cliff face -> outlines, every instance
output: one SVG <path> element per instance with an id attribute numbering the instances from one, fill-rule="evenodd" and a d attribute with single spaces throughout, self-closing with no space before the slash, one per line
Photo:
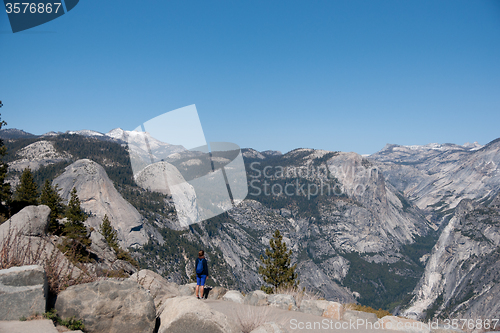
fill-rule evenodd
<path id="1" fill-rule="evenodd" d="M 482 204 L 468 200 L 464 200 L 458 205 L 454 215 L 443 230 L 437 243 L 434 247 L 425 269 L 425 273 L 414 291 L 415 296 L 409 307 L 403 313 L 407 316 L 421 318 L 426 315 L 441 314 L 446 316 L 459 315 L 463 318 L 497 318 L 500 312 L 500 195 L 497 195 L 490 204 Z"/>
<path id="2" fill-rule="evenodd" d="M 331 239 L 334 239 L 336 248 L 351 251 L 362 252 L 380 252 L 389 251 L 399 248 L 403 244 L 412 243 L 415 236 L 422 236 L 428 233 L 429 227 L 427 222 L 418 209 L 411 207 L 408 203 L 393 186 L 387 183 L 380 169 L 356 153 L 338 153 L 340 154 L 327 161 L 330 172 L 342 184 L 341 188 L 347 199 L 325 203 L 320 209 L 322 219 L 330 224 L 327 228 L 331 230 Z"/>
<path id="3" fill-rule="evenodd" d="M 477 146 L 441 145 L 431 147 L 423 146 L 408 147 L 393 145 L 388 145 L 381 151 L 370 156 L 372 160 L 383 163 L 378 164 L 387 180 L 399 190 L 403 192 L 408 199 L 426 212 L 428 219 L 432 220 L 438 224 L 450 217 L 454 209 L 462 199 L 485 199 L 495 194 L 500 187 L 500 140 L 496 140 L 483 147 Z"/>
<path id="4" fill-rule="evenodd" d="M 120 245 L 124 248 L 131 246 L 137 246 L 146 243 L 148 239 L 143 227 L 143 219 L 136 209 L 120 195 L 102 167 L 98 164 L 88 159 L 83 159 L 77 161 L 66 168 L 63 174 L 62 174 L 53 181 L 54 185 L 58 185 L 61 190 L 60 195 L 65 200 L 69 200 L 71 190 L 75 187 L 83 209 L 91 215 L 85 223 L 97 230 L 102 222 L 104 215 L 107 215 L 112 225 L 117 231 Z"/>

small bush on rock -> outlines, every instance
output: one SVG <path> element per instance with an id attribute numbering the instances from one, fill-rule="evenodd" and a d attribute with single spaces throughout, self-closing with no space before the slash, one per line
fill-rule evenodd
<path id="1" fill-rule="evenodd" d="M 56 324 L 67 327 L 68 329 L 73 330 L 81 330 L 83 331 L 85 327 L 82 320 L 77 319 L 74 317 L 66 319 L 61 319 L 57 314 L 57 310 L 53 309 L 50 310 L 44 314 L 44 317 L 51 320 Z"/>

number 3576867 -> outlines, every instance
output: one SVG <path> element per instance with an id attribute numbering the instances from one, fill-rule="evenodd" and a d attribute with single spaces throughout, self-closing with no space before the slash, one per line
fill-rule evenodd
<path id="1" fill-rule="evenodd" d="M 6 3 L 6 12 L 9 14 L 13 13 L 17 14 L 20 13 L 25 14 L 29 13 L 33 14 L 37 13 L 41 14 L 45 13 L 49 14 L 53 12 L 58 13 L 59 8 L 60 10 L 61 3 Z"/>

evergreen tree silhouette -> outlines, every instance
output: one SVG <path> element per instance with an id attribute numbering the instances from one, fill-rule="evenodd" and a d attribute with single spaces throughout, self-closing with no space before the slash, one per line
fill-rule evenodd
<path id="1" fill-rule="evenodd" d="M 76 260 L 82 262 L 88 261 L 89 257 L 89 253 L 87 249 L 92 244 L 88 234 L 87 229 L 83 223 L 86 219 L 86 216 L 81 207 L 76 188 L 72 188 L 71 194 L 66 213 L 68 220 L 64 225 L 63 230 L 63 234 L 66 238 L 63 244 L 63 251 Z"/>
<path id="2" fill-rule="evenodd" d="M 34 177 L 29 166 L 23 170 L 20 178 L 20 182 L 16 189 L 15 195 L 15 199 L 19 204 L 19 205 L 24 207 L 30 205 L 38 205 L 38 199 L 39 195 L 38 191 L 38 187 L 34 179 Z"/>
<path id="3" fill-rule="evenodd" d="M 42 189 L 40 200 L 40 204 L 47 205 L 51 210 L 49 218 L 49 232 L 53 234 L 60 235 L 62 232 L 62 226 L 58 223 L 57 219 L 63 215 L 64 211 L 64 207 L 62 198 L 58 195 L 58 189 L 57 184 L 55 187 L 51 186 L 50 181 L 46 180 Z"/>
<path id="4" fill-rule="evenodd" d="M 8 172 L 8 164 L 3 161 L 3 159 L 7 154 L 7 148 L 4 144 L 3 140 L 0 138 L 0 214 L 4 216 L 4 217 L 8 217 L 9 213 L 8 211 L 11 200 L 12 194 L 10 184 L 5 182 L 6 177 Z M 0 120 L 0 129 L 7 124 L 4 120 Z"/>

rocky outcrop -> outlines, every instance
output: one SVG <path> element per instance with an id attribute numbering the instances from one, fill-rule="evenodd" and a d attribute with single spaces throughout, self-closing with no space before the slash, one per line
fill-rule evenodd
<path id="1" fill-rule="evenodd" d="M 222 297 L 226 294 L 227 290 L 226 288 L 218 286 L 219 287 L 214 287 L 210 290 L 208 295 L 208 299 L 222 299 Z"/>
<path id="2" fill-rule="evenodd" d="M 148 270 L 142 270 L 130 276 L 128 280 L 134 281 L 138 283 L 144 287 L 150 293 L 154 300 L 155 306 L 157 311 L 157 315 L 160 315 L 161 313 L 160 309 L 163 310 L 162 306 L 165 302 L 166 299 L 174 297 L 180 296 L 179 290 L 179 286 L 176 284 L 168 281 L 158 274 L 152 271 Z"/>
<path id="3" fill-rule="evenodd" d="M 106 333 L 110 332 L 123 333 L 152 333 L 155 326 L 156 312 L 153 297 L 136 282 L 128 280 L 124 281 L 110 280 L 78 285 L 70 287 L 58 295 L 55 307 L 60 317 L 64 319 L 73 317 L 82 319 L 85 326 L 86 331 L 92 333 Z"/>
<path id="4" fill-rule="evenodd" d="M 189 296 L 194 295 L 196 286 L 196 283 L 189 283 L 191 284 L 180 285 L 178 290 L 180 296 Z"/>
<path id="5" fill-rule="evenodd" d="M 500 271 L 500 195 L 497 195 L 493 201 L 487 205 L 464 199 L 457 208 L 454 215 L 442 232 L 427 262 L 424 274 L 414 291 L 414 298 L 409 307 L 402 312 L 406 317 L 421 319 L 427 311 L 429 316 L 445 313 L 449 316 L 456 316 L 462 318 L 497 318 L 500 314 L 500 286 L 498 282 Z"/>
<path id="6" fill-rule="evenodd" d="M 302 312 L 333 319 L 338 320 L 342 320 L 344 313 L 344 309 L 341 303 L 322 300 L 302 300 L 300 306 L 299 311 Z"/>
<path id="7" fill-rule="evenodd" d="M 260 290 L 255 290 L 257 291 L 253 291 L 246 295 L 243 301 L 244 304 L 255 306 L 267 306 L 268 304 L 268 294 Z"/>
<path id="8" fill-rule="evenodd" d="M 24 169 L 29 167 L 33 171 L 38 170 L 40 167 L 65 161 L 69 161 L 72 157 L 69 153 L 60 153 L 54 148 L 53 143 L 49 141 L 42 140 L 33 143 L 25 147 L 16 153 L 21 158 L 10 163 L 9 164 L 9 169 L 17 171 L 23 171 Z"/>
<path id="9" fill-rule="evenodd" d="M 298 309 L 294 298 L 292 295 L 280 294 L 271 294 L 273 295 L 269 295 L 268 300 L 269 306 L 274 307 L 276 307 L 284 310 L 295 311 Z"/>
<path id="10" fill-rule="evenodd" d="M 3 260 L 18 265 L 30 265 L 35 264 L 44 266 L 48 260 L 53 266 L 52 268 L 58 270 L 61 275 L 70 275 L 74 278 L 80 277 L 82 271 L 71 263 L 56 246 L 57 237 L 47 237 L 46 232 L 49 222 L 50 208 L 41 204 L 40 206 L 27 206 L 4 223 L 0 225 L 0 251 L 5 251 L 3 255 Z"/>
<path id="11" fill-rule="evenodd" d="M 122 248 L 127 248 L 131 246 L 137 246 L 146 243 L 148 239 L 143 227 L 143 218 L 133 206 L 124 199 L 117 191 L 105 171 L 99 164 L 87 159 L 77 161 L 66 168 L 64 173 L 55 179 L 52 183 L 58 185 L 61 189 L 60 194 L 63 199 L 69 200 L 71 189 L 76 188 L 81 204 L 81 206 L 90 216 L 85 223 L 98 231 L 104 215 L 107 215 L 113 227 L 117 230 L 119 243 Z"/>
<path id="12" fill-rule="evenodd" d="M 244 298 L 240 291 L 235 290 L 231 290 L 226 292 L 222 299 L 226 301 L 229 301 L 241 304 L 243 304 Z"/>
<path id="13" fill-rule="evenodd" d="M 47 281 L 44 269 L 41 266 L 33 265 L 31 266 L 13 267 L 8 269 L 0 270 L 0 320 L 18 320 L 23 317 L 27 318 L 33 315 L 38 314 L 45 313 L 46 309 L 46 300 L 48 289 Z"/>
<path id="14" fill-rule="evenodd" d="M 164 305 L 166 310 L 160 315 L 160 327 L 158 333 L 175 333 L 198 332 L 223 333 L 235 333 L 239 331 L 235 323 L 221 313 L 213 310 L 207 305 L 193 297 L 185 296 L 187 297 L 178 297 L 167 299 Z"/>
<path id="15" fill-rule="evenodd" d="M 24 208 L 7 221 L 0 225 L 0 242 L 10 233 L 14 235 L 31 236 L 38 237 L 46 235 L 49 220 L 50 208 L 44 205 L 38 206 L 28 206 Z"/>

